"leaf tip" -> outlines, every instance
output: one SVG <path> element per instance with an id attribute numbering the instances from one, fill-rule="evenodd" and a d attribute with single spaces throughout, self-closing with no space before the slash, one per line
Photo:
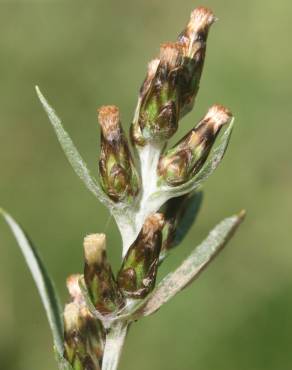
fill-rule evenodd
<path id="1" fill-rule="evenodd" d="M 35 90 L 37 95 L 41 102 L 43 98 L 44 98 L 42 93 L 41 93 L 40 89 L 38 85 L 35 85 Z"/>
<path id="2" fill-rule="evenodd" d="M 237 216 L 240 222 L 241 222 L 245 219 L 246 215 L 246 213 L 247 213 L 245 209 L 242 209 L 238 214 L 238 216 Z"/>
<path id="3" fill-rule="evenodd" d="M 9 216 L 8 212 L 6 212 L 4 208 L 0 207 L 0 216 L 1 216 L 6 220 L 7 220 L 7 216 Z"/>

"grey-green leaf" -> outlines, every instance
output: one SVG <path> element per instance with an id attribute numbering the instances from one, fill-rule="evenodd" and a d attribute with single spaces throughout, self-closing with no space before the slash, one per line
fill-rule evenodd
<path id="1" fill-rule="evenodd" d="M 86 164 L 82 158 L 74 144 L 68 134 L 64 129 L 61 121 L 54 110 L 49 104 L 41 92 L 37 85 L 36 87 L 36 91 L 42 105 L 54 129 L 58 139 L 65 154 L 75 172 L 80 178 L 84 183 L 89 190 L 105 205 L 110 208 L 113 206 L 113 202 L 105 195 L 98 183 L 96 179 L 92 177 L 88 169 Z"/>
<path id="2" fill-rule="evenodd" d="M 174 196 L 179 196 L 195 190 L 199 188 L 216 169 L 222 160 L 227 149 L 231 136 L 233 128 L 233 119 L 226 129 L 224 133 L 220 138 L 219 143 L 216 147 L 212 152 L 209 159 L 203 167 L 195 177 L 184 184 L 174 187 L 163 187 L 160 191 L 160 193 L 164 194 L 170 198 Z"/>
<path id="3" fill-rule="evenodd" d="M 18 223 L 6 212 L 2 209 L 0 209 L 0 214 L 5 220 L 9 226 L 15 238 L 29 268 L 35 282 L 43 304 L 46 312 L 49 323 L 53 336 L 55 346 L 57 351 L 61 354 L 63 353 L 63 328 L 61 310 L 58 297 L 51 279 L 47 272 L 43 263 L 34 246 Z"/>
<path id="4" fill-rule="evenodd" d="M 223 248 L 230 239 L 244 218 L 245 212 L 241 212 L 240 214 L 231 217 L 224 220 L 220 223 L 210 232 L 208 236 L 176 270 L 165 277 L 151 294 L 147 297 L 142 305 L 134 315 L 133 319 L 143 316 L 147 316 L 155 312 L 163 305 L 197 278 L 202 271 Z"/>
<path id="5" fill-rule="evenodd" d="M 188 206 L 182 218 L 178 224 L 173 243 L 172 242 L 172 247 L 174 247 L 180 244 L 183 240 L 189 231 L 193 224 L 194 224 L 202 204 L 203 198 L 203 193 L 202 191 L 200 192 L 196 192 L 189 196 L 188 201 Z"/>
<path id="6" fill-rule="evenodd" d="M 195 222 L 201 206 L 203 198 L 203 191 L 196 192 L 195 192 L 168 200 L 162 208 L 161 212 L 165 215 L 166 222 L 166 226 L 164 235 L 163 244 L 160 254 L 159 259 L 159 263 L 162 263 L 165 259 L 170 253 L 172 249 L 181 244 L 181 243 Z"/>

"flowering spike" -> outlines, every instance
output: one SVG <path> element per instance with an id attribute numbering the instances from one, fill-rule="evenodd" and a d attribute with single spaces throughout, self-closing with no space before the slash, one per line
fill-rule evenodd
<path id="1" fill-rule="evenodd" d="M 103 189 L 114 202 L 124 201 L 128 202 L 137 195 L 139 188 L 139 181 L 130 150 L 120 122 L 119 109 L 115 106 L 103 106 L 98 111 L 98 118 L 101 128 L 101 151 L 99 165 L 100 178 Z"/>
<path id="2" fill-rule="evenodd" d="M 84 240 L 84 249 L 85 259 L 84 276 L 86 285 L 90 296 L 95 307 L 100 313 L 105 315 L 115 311 L 123 304 L 121 293 L 119 291 L 114 278 L 110 264 L 107 260 L 106 251 L 106 239 L 105 234 L 90 234 Z"/>
<path id="3" fill-rule="evenodd" d="M 206 115 L 196 127 L 192 130 L 161 158 L 159 162 L 159 166 L 158 170 L 161 180 L 169 185 L 174 186 L 184 183 L 193 177 L 201 169 L 207 158 L 214 142 L 222 126 L 230 122 L 232 115 L 230 111 L 220 105 L 215 105 L 211 107 Z"/>
<path id="4" fill-rule="evenodd" d="M 139 168 L 139 175 L 136 170 L 129 146 L 121 124 L 119 109 L 115 106 L 103 106 L 98 111 L 98 118 L 101 128 L 101 151 L 99 163 L 100 184 L 91 176 L 87 167 L 62 125 L 61 121 L 37 88 L 37 93 L 64 150 L 77 175 L 84 181 L 88 189 L 96 195 L 109 209 L 121 232 L 124 258 L 116 280 L 106 256 L 106 239 L 104 234 L 91 234 L 84 239 L 84 252 L 85 258 L 84 275 L 73 275 L 68 278 L 67 285 L 72 302 L 66 305 L 64 313 L 64 333 L 57 299 L 50 279 L 35 249 L 29 242 L 21 229 L 10 216 L 0 209 L 0 215 L 4 216 L 17 240 L 35 280 L 43 301 L 53 334 L 59 367 L 75 370 L 116 370 L 128 327 L 133 321 L 157 311 L 161 306 L 192 282 L 229 240 L 243 219 L 243 214 L 233 216 L 222 221 L 182 264 L 179 268 L 165 278 L 153 292 L 158 266 L 170 250 L 181 242 L 194 222 L 202 200 L 202 193 L 194 193 L 218 166 L 227 148 L 233 127 L 232 122 L 227 128 L 212 152 L 212 147 L 222 127 L 233 118 L 227 109 L 219 105 L 214 105 L 200 122 L 171 149 L 166 151 L 168 141 L 177 130 L 180 119 L 192 109 L 198 92 L 205 59 L 207 38 L 211 26 L 216 20 L 212 11 L 204 7 L 199 7 L 192 12 L 188 23 L 175 42 L 161 44 L 159 55 L 149 63 L 146 77 L 140 89 L 137 106 L 130 134 Z"/>
<path id="5" fill-rule="evenodd" d="M 164 223 L 164 218 L 162 214 L 157 213 L 147 218 L 141 231 L 136 240 L 129 249 L 125 257 L 120 271 L 118 275 L 118 283 L 125 296 L 133 298 L 144 298 L 153 288 L 155 284 L 160 251 L 162 243 L 162 230 Z"/>

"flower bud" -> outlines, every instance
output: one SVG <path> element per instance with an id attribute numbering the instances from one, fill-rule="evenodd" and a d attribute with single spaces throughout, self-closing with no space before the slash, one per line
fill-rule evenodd
<path id="1" fill-rule="evenodd" d="M 118 274 L 118 284 L 125 296 L 132 298 L 144 298 L 154 287 L 156 279 L 157 270 L 162 242 L 162 230 L 164 223 L 164 218 L 162 214 L 156 213 L 146 219 L 142 229 L 134 243 L 130 247 L 124 259 L 121 269 Z"/>
<path id="2" fill-rule="evenodd" d="M 196 96 L 198 91 L 205 58 L 206 47 L 206 43 L 210 26 L 214 23 L 216 19 L 212 11 L 204 7 L 197 7 L 191 14 L 190 20 L 185 28 L 178 38 L 178 42 L 181 44 L 183 53 L 183 64 L 180 75 L 181 99 L 181 106 L 180 115 L 181 117 L 190 111 L 193 107 Z"/>
<path id="3" fill-rule="evenodd" d="M 139 178 L 133 162 L 132 156 L 124 133 L 120 121 L 119 109 L 115 106 L 102 106 L 98 112 L 98 118 L 101 128 L 101 151 L 100 155 L 99 168 L 101 184 L 105 192 L 110 198 L 116 202 L 123 201 L 127 201 L 136 196 L 139 190 Z"/>
<path id="4" fill-rule="evenodd" d="M 143 137 L 141 128 L 138 123 L 141 105 L 150 89 L 158 67 L 161 61 L 157 58 L 158 59 L 154 59 L 148 63 L 147 74 L 145 79 L 140 89 L 139 94 L 138 103 L 136 109 L 134 120 L 134 123 L 131 125 L 130 132 L 132 142 L 141 146 L 144 146 L 146 142 L 145 138 Z"/>
<path id="5" fill-rule="evenodd" d="M 64 356 L 71 365 L 74 370 L 99 370 L 101 362 L 103 350 L 103 344 L 100 338 L 100 326 L 98 322 L 89 312 L 85 306 L 80 306 L 75 302 L 65 305 L 64 316 Z"/>
<path id="6" fill-rule="evenodd" d="M 142 146 L 149 142 L 162 142 L 169 139 L 176 131 L 178 126 L 179 112 L 179 108 L 180 97 L 179 99 L 178 68 L 182 61 L 182 45 L 179 43 L 166 43 L 161 45 L 159 59 L 156 59 L 149 63 L 147 76 L 140 90 L 140 98 L 138 104 L 138 113 L 131 127 L 131 137 L 133 142 L 138 145 Z"/>
<path id="7" fill-rule="evenodd" d="M 195 175 L 197 174 L 204 164 L 207 158 L 215 140 L 219 133 L 222 126 L 230 122 L 232 116 L 230 111 L 220 105 L 215 105 L 211 107 L 206 115 L 196 127 L 192 130 L 162 157 L 160 159 L 158 167 L 158 172 L 161 180 L 169 185 L 174 186 L 182 184 L 191 179 Z"/>
<path id="8" fill-rule="evenodd" d="M 107 259 L 106 252 L 106 238 L 104 234 L 90 234 L 84 240 L 84 250 L 85 258 L 84 277 L 87 288 L 92 301 L 95 307 L 101 314 L 106 315 L 120 308 L 123 303 L 121 292 L 120 293 L 113 275 L 111 267 Z"/>

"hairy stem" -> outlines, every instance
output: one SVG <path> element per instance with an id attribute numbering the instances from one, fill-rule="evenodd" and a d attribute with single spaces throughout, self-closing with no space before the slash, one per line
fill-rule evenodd
<path id="1" fill-rule="evenodd" d="M 125 217 L 124 213 L 116 215 L 116 220 L 122 236 L 123 242 L 123 257 L 125 256 L 129 248 L 137 237 L 143 225 L 146 218 L 152 213 L 157 211 L 161 204 L 160 199 L 154 201 L 150 201 L 151 195 L 157 191 L 157 168 L 159 159 L 163 146 L 164 145 L 152 144 L 147 144 L 144 148 L 139 149 L 138 153 L 140 161 L 141 181 L 141 195 L 135 205 L 128 212 L 128 216 L 132 220 L 131 224 Z"/>
<path id="2" fill-rule="evenodd" d="M 110 329 L 107 335 L 104 350 L 104 355 L 102 365 L 102 370 L 115 370 L 117 369 L 122 350 L 126 336 L 127 331 L 128 327 L 128 323 L 123 321 L 118 321 L 113 324 Z"/>
<path id="3" fill-rule="evenodd" d="M 117 217 L 117 221 L 120 228 L 123 241 L 123 256 L 125 256 L 130 246 L 134 241 L 138 234 L 146 218 L 153 210 L 156 211 L 159 207 L 151 204 L 149 205 L 149 198 L 157 189 L 157 166 L 162 149 L 162 145 L 148 145 L 140 151 L 139 154 L 141 166 L 142 188 L 142 194 L 137 209 L 133 211 L 131 215 L 132 221 L 130 224 L 124 217 Z M 128 323 L 124 321 L 116 321 L 111 327 L 109 332 L 106 337 L 103 361 L 102 370 L 115 370 L 117 369 L 120 357 L 127 331 Z"/>

